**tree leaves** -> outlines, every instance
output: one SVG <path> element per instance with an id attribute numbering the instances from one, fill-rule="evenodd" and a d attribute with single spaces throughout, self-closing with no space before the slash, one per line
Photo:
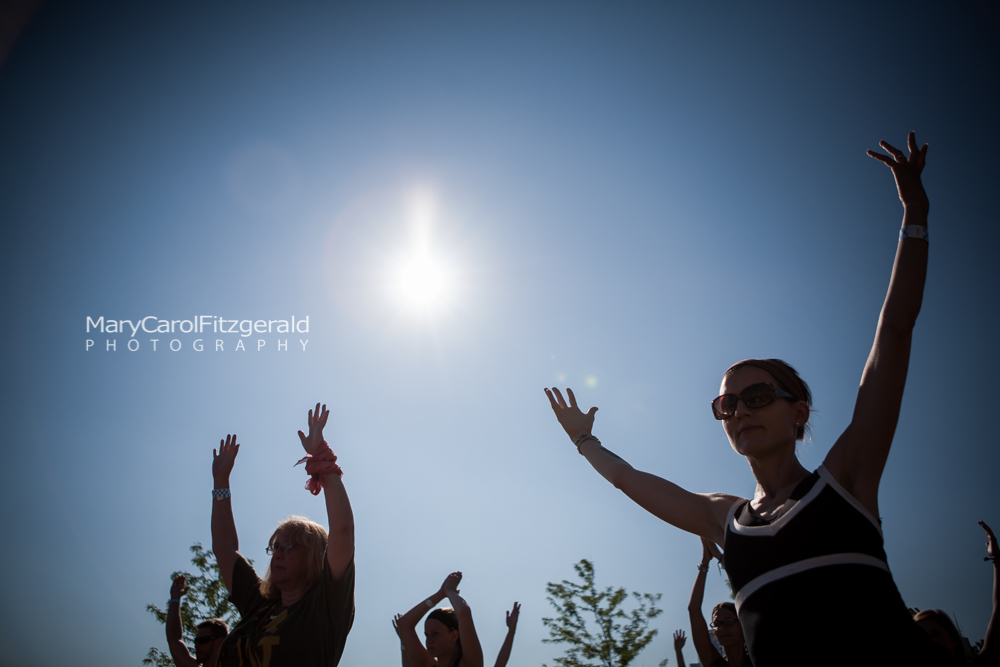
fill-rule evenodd
<path id="1" fill-rule="evenodd" d="M 582 582 L 578 584 L 567 580 L 547 584 L 548 600 L 558 612 L 557 618 L 543 618 L 543 624 L 549 628 L 550 638 L 541 640 L 547 643 L 569 643 L 564 656 L 554 660 L 560 667 L 626 667 L 652 640 L 659 630 L 648 630 L 649 621 L 663 613 L 656 605 L 662 595 L 634 592 L 630 594 L 623 588 L 608 587 L 599 591 L 595 583 L 595 569 L 590 561 L 584 559 L 573 566 Z M 592 617 L 596 629 L 591 633 L 583 614 Z M 635 607 L 626 612 L 621 605 L 631 598 Z M 666 665 L 666 659 L 660 665 Z"/>

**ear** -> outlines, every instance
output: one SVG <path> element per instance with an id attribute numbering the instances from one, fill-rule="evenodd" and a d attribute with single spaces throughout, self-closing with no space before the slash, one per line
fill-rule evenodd
<path id="1" fill-rule="evenodd" d="M 799 427 L 804 427 L 808 422 L 810 415 L 810 409 L 808 405 L 805 401 L 799 400 L 793 405 L 793 415 L 794 423 Z"/>

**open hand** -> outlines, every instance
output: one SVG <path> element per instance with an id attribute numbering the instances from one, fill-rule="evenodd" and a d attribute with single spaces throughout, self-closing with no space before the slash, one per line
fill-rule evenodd
<path id="1" fill-rule="evenodd" d="M 442 584 L 440 591 L 447 597 L 453 594 L 458 594 L 459 592 L 457 587 L 462 578 L 462 574 L 459 570 L 448 575 Z"/>
<path id="2" fill-rule="evenodd" d="M 236 434 L 228 435 L 225 440 L 220 442 L 218 450 L 213 449 L 213 463 L 212 467 L 213 477 L 217 480 L 228 482 L 232 470 L 239 450 L 239 446 Z"/>
<path id="3" fill-rule="evenodd" d="M 929 208 L 929 202 L 920 179 L 920 175 L 925 164 L 925 160 L 928 147 L 926 143 L 918 149 L 914 132 L 910 132 L 907 138 L 909 157 L 905 156 L 902 151 L 883 141 L 878 144 L 890 155 L 884 155 L 869 149 L 867 155 L 884 163 L 891 169 L 896 182 L 899 197 L 905 208 L 914 207 L 926 213 Z"/>
<path id="4" fill-rule="evenodd" d="M 510 631 L 514 631 L 516 628 L 518 620 L 520 608 L 520 605 L 516 600 L 511 611 L 506 613 L 506 625 Z"/>
<path id="5" fill-rule="evenodd" d="M 392 624 L 398 636 L 402 639 L 402 634 L 399 626 L 399 622 L 403 615 L 397 613 L 392 620 Z"/>
<path id="6" fill-rule="evenodd" d="M 179 600 L 188 590 L 186 583 L 186 579 L 184 575 L 180 575 L 174 579 L 170 591 L 170 598 Z"/>
<path id="7" fill-rule="evenodd" d="M 309 431 L 307 436 L 301 429 L 298 433 L 303 447 L 307 454 L 315 454 L 324 441 L 322 430 L 326 425 L 329 414 L 326 405 L 322 405 L 322 410 L 320 403 L 317 403 L 315 409 L 308 412 L 308 427 Z"/>
<path id="8" fill-rule="evenodd" d="M 1000 554 L 1000 547 L 999 549 L 997 539 L 990 527 L 981 520 L 977 522 L 986 532 L 988 537 L 987 544 L 986 542 L 988 558 L 997 558 Z"/>
<path id="9" fill-rule="evenodd" d="M 580 435 L 591 434 L 594 421 L 594 416 L 598 409 L 597 407 L 591 407 L 587 413 L 583 413 L 578 406 L 574 394 L 570 388 L 566 389 L 569 400 L 568 406 L 558 388 L 549 389 L 545 387 L 544 391 L 559 422 L 574 443 Z"/>
<path id="10" fill-rule="evenodd" d="M 685 634 L 683 630 L 677 630 L 673 635 L 674 641 L 674 645 L 675 651 L 680 651 L 686 642 L 686 638 Z"/>

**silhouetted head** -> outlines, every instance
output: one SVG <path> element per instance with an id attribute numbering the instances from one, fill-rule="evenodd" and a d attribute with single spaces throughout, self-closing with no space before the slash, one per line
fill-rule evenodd
<path id="1" fill-rule="evenodd" d="M 458 618 L 454 610 L 450 608 L 438 608 L 429 614 L 425 623 L 425 639 L 428 652 L 432 657 L 440 658 L 454 653 L 457 657 L 452 662 L 456 665 L 461 655 Z"/>
<path id="2" fill-rule="evenodd" d="M 288 590 L 303 587 L 308 589 L 318 584 L 322 575 L 323 563 L 328 541 L 328 533 L 322 526 L 304 517 L 298 516 L 291 516 L 279 524 L 270 539 L 268 549 L 272 552 L 270 563 L 260 586 L 260 592 L 266 599 L 280 600 L 282 588 Z"/>
<path id="3" fill-rule="evenodd" d="M 206 664 L 214 664 L 222 644 L 229 631 L 228 625 L 220 618 L 212 618 L 203 621 L 196 626 L 197 631 L 195 639 L 195 655 L 199 663 Z"/>
<path id="4" fill-rule="evenodd" d="M 775 359 L 748 359 L 734 364 L 724 374 L 720 388 L 720 398 L 713 402 L 713 412 L 721 421 L 734 450 L 745 456 L 753 456 L 768 452 L 774 448 L 791 446 L 794 452 L 794 442 L 804 437 L 812 407 L 812 397 L 809 388 L 794 369 L 783 361 Z"/>
<path id="5" fill-rule="evenodd" d="M 964 659 L 964 649 L 961 635 L 946 613 L 940 609 L 921 610 L 913 617 L 915 622 L 930 636 L 933 641 L 958 659 Z"/>
<path id="6" fill-rule="evenodd" d="M 713 606 L 711 626 L 716 639 L 724 649 L 726 653 L 730 654 L 734 651 L 743 651 L 745 641 L 742 627 L 737 614 L 735 605 L 731 602 L 722 602 Z"/>

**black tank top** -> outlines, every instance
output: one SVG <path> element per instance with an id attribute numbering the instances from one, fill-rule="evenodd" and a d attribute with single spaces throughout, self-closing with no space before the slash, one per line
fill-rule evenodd
<path id="1" fill-rule="evenodd" d="M 948 658 L 911 619 L 889 572 L 880 523 L 822 467 L 798 484 L 778 517 L 766 520 L 753 513 L 749 499 L 735 503 L 727 516 L 724 550 L 726 567 L 751 660 L 756 667 L 803 665 L 938 665 Z"/>

